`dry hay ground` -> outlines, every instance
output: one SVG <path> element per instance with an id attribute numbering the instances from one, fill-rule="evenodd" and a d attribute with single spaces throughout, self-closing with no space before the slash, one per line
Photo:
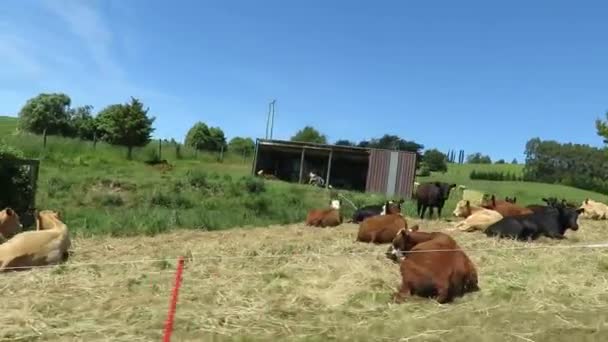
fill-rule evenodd
<path id="1" fill-rule="evenodd" d="M 214 232 L 182 231 L 155 237 L 75 239 L 73 259 L 64 267 L 1 274 L 0 340 L 23 341 L 159 341 L 169 301 L 176 260 L 169 257 L 185 253 L 187 258 L 175 321 L 174 341 L 265 340 L 327 341 L 332 340 L 370 341 L 577 341 L 608 341 L 607 311 L 608 307 L 608 249 L 559 249 L 503 250 L 499 248 L 525 245 L 512 241 L 494 241 L 479 233 L 450 232 L 465 249 L 497 248 L 497 250 L 468 252 L 479 270 L 481 291 L 444 305 L 426 299 L 414 299 L 402 305 L 388 304 L 389 298 L 400 282 L 397 266 L 384 257 L 386 247 L 355 243 L 356 225 L 347 225 L 332 229 L 315 229 L 295 225 L 291 226 Z M 544 239 L 532 245 L 561 245 L 608 240 L 605 222 L 583 221 L 580 231 L 568 234 L 570 240 L 559 242 Z M 82 265 L 86 263 L 129 261 L 142 258 L 157 259 L 161 261 L 111 265 Z M 423 230 L 441 229 L 452 225 L 436 221 L 420 223 Z M 370 252 L 363 255 L 348 255 L 352 252 Z"/>

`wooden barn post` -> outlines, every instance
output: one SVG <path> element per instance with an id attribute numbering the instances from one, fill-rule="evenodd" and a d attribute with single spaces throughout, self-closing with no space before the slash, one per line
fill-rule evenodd
<path id="1" fill-rule="evenodd" d="M 252 166 L 252 175 L 256 176 L 255 175 L 257 165 L 259 148 L 259 139 L 256 138 L 256 142 L 254 150 L 254 156 Z"/>
<path id="2" fill-rule="evenodd" d="M 306 148 L 304 146 L 302 149 L 300 162 L 299 175 L 299 179 L 298 183 L 300 184 L 302 183 L 303 173 L 303 169 L 305 156 L 305 152 Z"/>
<path id="3" fill-rule="evenodd" d="M 328 188 L 329 185 L 331 168 L 333 155 L 333 147 L 330 151 L 328 159 L 328 166 L 325 183 L 325 187 Z"/>

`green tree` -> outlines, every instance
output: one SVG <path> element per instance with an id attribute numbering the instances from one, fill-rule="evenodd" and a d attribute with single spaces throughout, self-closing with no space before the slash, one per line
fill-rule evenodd
<path id="1" fill-rule="evenodd" d="M 97 115 L 97 127 L 100 132 L 101 138 L 111 144 L 116 145 L 124 146 L 128 148 L 127 158 L 131 160 L 133 147 L 146 146 L 150 141 L 152 132 L 154 131 L 153 124 L 155 117 L 148 117 L 149 108 L 144 109 L 142 102 L 132 96 L 130 102 L 123 104 L 114 104 L 106 107 Z"/>
<path id="2" fill-rule="evenodd" d="M 516 165 L 517 163 L 518 165 L 518 162 L 516 158 L 514 158 L 511 163 L 512 164 Z"/>
<path id="3" fill-rule="evenodd" d="M 199 121 L 194 124 L 186 134 L 185 145 L 189 146 L 198 150 L 219 151 L 222 147 L 226 148 L 226 139 L 222 130 L 218 127 L 209 127 L 204 123 Z"/>
<path id="4" fill-rule="evenodd" d="M 84 106 L 75 108 L 69 110 L 70 122 L 73 131 L 72 135 L 84 140 L 93 140 L 97 131 L 97 122 L 92 113 L 93 107 L 89 105 Z"/>
<path id="5" fill-rule="evenodd" d="M 353 142 L 349 140 L 344 139 L 340 139 L 335 142 L 335 145 L 344 146 L 356 146 L 356 143 Z"/>
<path id="6" fill-rule="evenodd" d="M 255 146 L 254 140 L 248 137 L 246 138 L 240 137 L 233 137 L 228 144 L 228 149 L 233 152 L 244 156 L 248 156 L 252 154 L 254 150 Z"/>
<path id="7" fill-rule="evenodd" d="M 603 142 L 608 145 L 608 112 L 605 113 L 606 120 L 596 119 L 595 124 L 597 135 L 603 138 Z"/>
<path id="8" fill-rule="evenodd" d="M 64 135 L 68 132 L 70 127 L 69 122 L 69 115 L 68 113 L 71 100 L 69 96 L 63 93 L 42 93 L 30 99 L 29 99 L 19 112 L 19 124 L 22 129 L 31 133 L 40 134 L 44 133 Z"/>
<path id="9" fill-rule="evenodd" d="M 291 137 L 291 141 L 305 142 L 323 144 L 327 144 L 327 139 L 326 135 L 322 134 L 311 126 L 305 126 L 304 128 L 298 131 L 295 135 Z"/>
<path id="10" fill-rule="evenodd" d="M 430 149 L 425 151 L 423 158 L 424 163 L 429 167 L 430 171 L 439 171 L 443 172 L 447 171 L 447 156 L 443 153 L 436 149 Z"/>
<path id="11" fill-rule="evenodd" d="M 466 159 L 467 163 L 472 164 L 491 164 L 492 162 L 490 157 L 486 155 L 482 155 L 480 152 L 468 155 Z"/>
<path id="12" fill-rule="evenodd" d="M 506 163 L 504 159 L 500 159 L 496 161 L 495 160 L 495 164 L 504 164 Z"/>

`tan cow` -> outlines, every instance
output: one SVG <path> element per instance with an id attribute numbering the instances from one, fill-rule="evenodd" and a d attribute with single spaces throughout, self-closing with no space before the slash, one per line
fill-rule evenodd
<path id="1" fill-rule="evenodd" d="M 584 209 L 584 212 L 579 216 L 586 219 L 603 220 L 608 219 L 608 206 L 603 203 L 592 200 L 587 198 L 582 203 L 580 207 Z"/>
<path id="2" fill-rule="evenodd" d="M 37 266 L 55 265 L 67 261 L 69 255 L 67 250 L 71 247 L 71 243 L 67 226 L 61 220 L 58 212 L 50 210 L 44 210 L 37 213 L 36 222 L 37 230 L 21 232 L 0 246 L 0 272 L 12 268 L 22 269 Z"/>
<path id="3" fill-rule="evenodd" d="M 462 200 L 457 203 L 455 210 L 453 211 L 453 215 L 457 217 L 461 217 L 466 219 L 457 224 L 456 228 L 462 231 L 470 232 L 475 231 L 485 231 L 486 228 L 496 222 L 502 219 L 503 217 L 499 212 L 481 207 L 471 205 L 469 200 Z"/>
<path id="4" fill-rule="evenodd" d="M 480 206 L 483 203 L 485 195 L 483 192 L 475 190 L 469 189 L 464 189 L 463 191 L 461 200 L 465 200 L 470 201 L 470 203 L 476 206 Z"/>
<path id="5" fill-rule="evenodd" d="M 9 239 L 22 230 L 22 226 L 19 216 L 12 208 L 8 207 L 0 211 L 0 243 L 2 243 Z"/>

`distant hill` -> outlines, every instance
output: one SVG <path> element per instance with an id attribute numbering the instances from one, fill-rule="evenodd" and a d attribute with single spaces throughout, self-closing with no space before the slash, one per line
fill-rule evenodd
<path id="1" fill-rule="evenodd" d="M 18 123 L 18 118 L 16 117 L 0 116 L 0 136 L 11 134 L 14 132 L 17 127 Z"/>

